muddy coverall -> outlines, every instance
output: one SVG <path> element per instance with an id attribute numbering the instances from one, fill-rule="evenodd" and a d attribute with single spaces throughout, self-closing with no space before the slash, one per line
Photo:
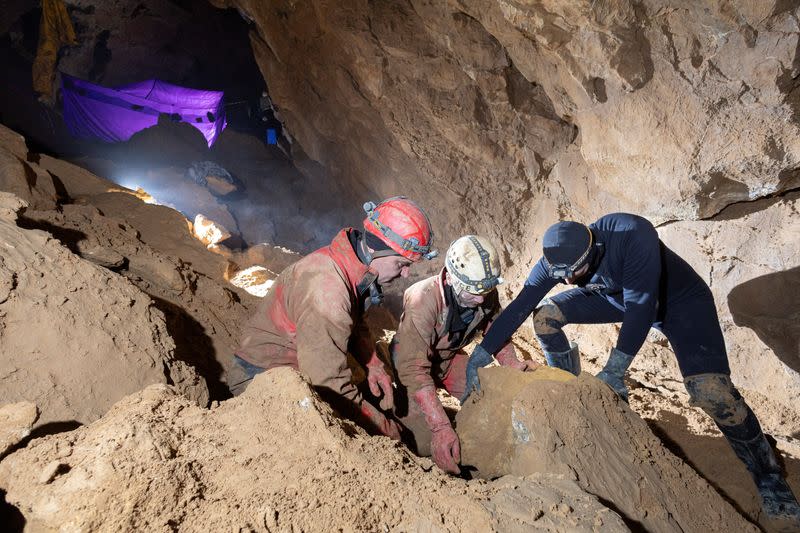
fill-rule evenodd
<path id="1" fill-rule="evenodd" d="M 424 456 L 431 455 L 432 429 L 415 397 L 421 389 L 441 387 L 457 398 L 463 394 L 465 386 L 465 371 L 468 357 L 462 349 L 472 341 L 477 332 L 483 333 L 500 310 L 496 290 L 489 294 L 481 306 L 476 307 L 472 321 L 461 332 L 452 336 L 447 327 L 449 314 L 456 311 L 457 305 L 447 305 L 445 274 L 444 268 L 439 274 L 418 282 L 405 290 L 403 313 L 390 349 L 398 383 L 398 391 L 396 395 L 396 413 L 402 424 L 412 432 L 417 453 Z M 523 367 L 523 363 L 517 359 L 513 345 L 507 341 L 498 352 L 497 358 L 502 364 Z"/>
<path id="2" fill-rule="evenodd" d="M 376 356 L 373 341 L 361 319 L 370 286 L 377 280 L 377 273 L 361 262 L 354 249 L 355 243 L 352 227 L 339 232 L 330 245 L 319 249 L 286 268 L 279 276 L 252 318 L 244 328 L 242 342 L 234 354 L 248 364 L 262 370 L 287 365 L 303 373 L 322 397 L 346 415 L 355 417 L 371 430 L 387 434 L 386 417 L 366 401 L 353 381 L 353 373 L 347 359 L 350 353 L 363 365 Z"/>

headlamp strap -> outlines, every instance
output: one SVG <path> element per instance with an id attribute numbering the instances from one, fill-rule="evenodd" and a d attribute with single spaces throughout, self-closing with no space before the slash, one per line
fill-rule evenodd
<path id="1" fill-rule="evenodd" d="M 460 282 L 469 287 L 473 287 L 482 292 L 487 292 L 501 283 L 502 279 L 491 274 L 490 254 L 481 245 L 475 236 L 469 236 L 470 240 L 478 252 L 484 271 L 484 278 L 481 280 L 473 280 L 462 274 L 455 267 L 449 257 L 446 260 L 449 267 L 448 271 L 456 277 Z"/>

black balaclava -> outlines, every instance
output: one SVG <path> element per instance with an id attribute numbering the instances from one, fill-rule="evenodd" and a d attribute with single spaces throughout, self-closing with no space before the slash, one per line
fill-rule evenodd
<path id="1" fill-rule="evenodd" d="M 445 320 L 445 331 L 448 332 L 448 342 L 453 342 L 460 343 L 469 325 L 473 321 L 476 309 L 461 307 L 459 304 L 453 289 L 451 285 L 446 285 L 444 292 L 445 302 L 449 310 L 448 314 Z"/>
<path id="2" fill-rule="evenodd" d="M 369 232 L 363 232 L 353 229 L 350 235 L 350 241 L 360 261 L 364 264 L 368 266 L 377 254 L 378 257 L 392 255 L 399 255 L 378 237 Z M 370 301 L 371 305 L 378 305 L 382 303 L 384 297 L 382 293 L 382 289 L 376 280 L 369 285 Z M 371 248 L 374 252 L 370 253 L 367 247 Z"/>
<path id="3" fill-rule="evenodd" d="M 390 255 L 399 255 L 386 244 L 385 242 L 375 235 L 367 231 L 368 232 L 364 232 L 364 240 L 366 245 L 373 250 L 370 260 L 376 257 L 380 257 Z"/>

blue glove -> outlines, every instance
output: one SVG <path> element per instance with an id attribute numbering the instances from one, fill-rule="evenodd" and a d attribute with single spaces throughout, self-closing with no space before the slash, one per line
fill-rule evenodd
<path id="1" fill-rule="evenodd" d="M 489 365 L 493 360 L 492 355 L 485 350 L 482 346 L 478 345 L 473 351 L 467 364 L 466 371 L 466 385 L 464 393 L 460 400 L 461 404 L 463 405 L 473 390 L 480 391 L 480 383 L 478 375 L 478 369 Z"/>
<path id="2" fill-rule="evenodd" d="M 624 353 L 612 347 L 610 355 L 602 371 L 595 376 L 608 384 L 625 402 L 628 402 L 628 390 L 623 379 L 625 373 L 633 360 L 633 356 Z"/>

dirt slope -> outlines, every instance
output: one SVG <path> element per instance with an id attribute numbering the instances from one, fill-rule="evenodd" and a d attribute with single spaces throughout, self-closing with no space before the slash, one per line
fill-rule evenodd
<path id="1" fill-rule="evenodd" d="M 152 386 L 117 403 L 102 420 L 72 432 L 39 439 L 0 462 L 0 488 L 25 517 L 26 527 L 35 532 L 66 528 L 76 531 L 496 531 L 627 531 L 619 516 L 579 490 L 573 481 L 557 476 L 536 475 L 523 479 L 510 477 L 491 483 L 479 480 L 468 482 L 452 478 L 385 437 L 368 437 L 362 430 L 336 417 L 294 370 L 282 367 L 258 376 L 244 394 L 208 410 L 199 408 L 166 386 Z"/>
<path id="2" fill-rule="evenodd" d="M 0 392 L 0 403 L 31 401 L 41 410 L 40 424 L 90 422 L 100 417 L 118 399 L 153 383 L 173 383 L 191 398 L 203 404 L 208 402 L 208 390 L 205 383 L 193 369 L 175 358 L 175 343 L 168 333 L 164 316 L 153 304 L 151 299 L 123 278 L 78 257 L 45 232 L 22 229 L 15 224 L 16 213 L 25 205 L 15 196 L 0 191 L 0 240 L 3 250 L 0 260 L 0 372 L 3 382 Z"/>

